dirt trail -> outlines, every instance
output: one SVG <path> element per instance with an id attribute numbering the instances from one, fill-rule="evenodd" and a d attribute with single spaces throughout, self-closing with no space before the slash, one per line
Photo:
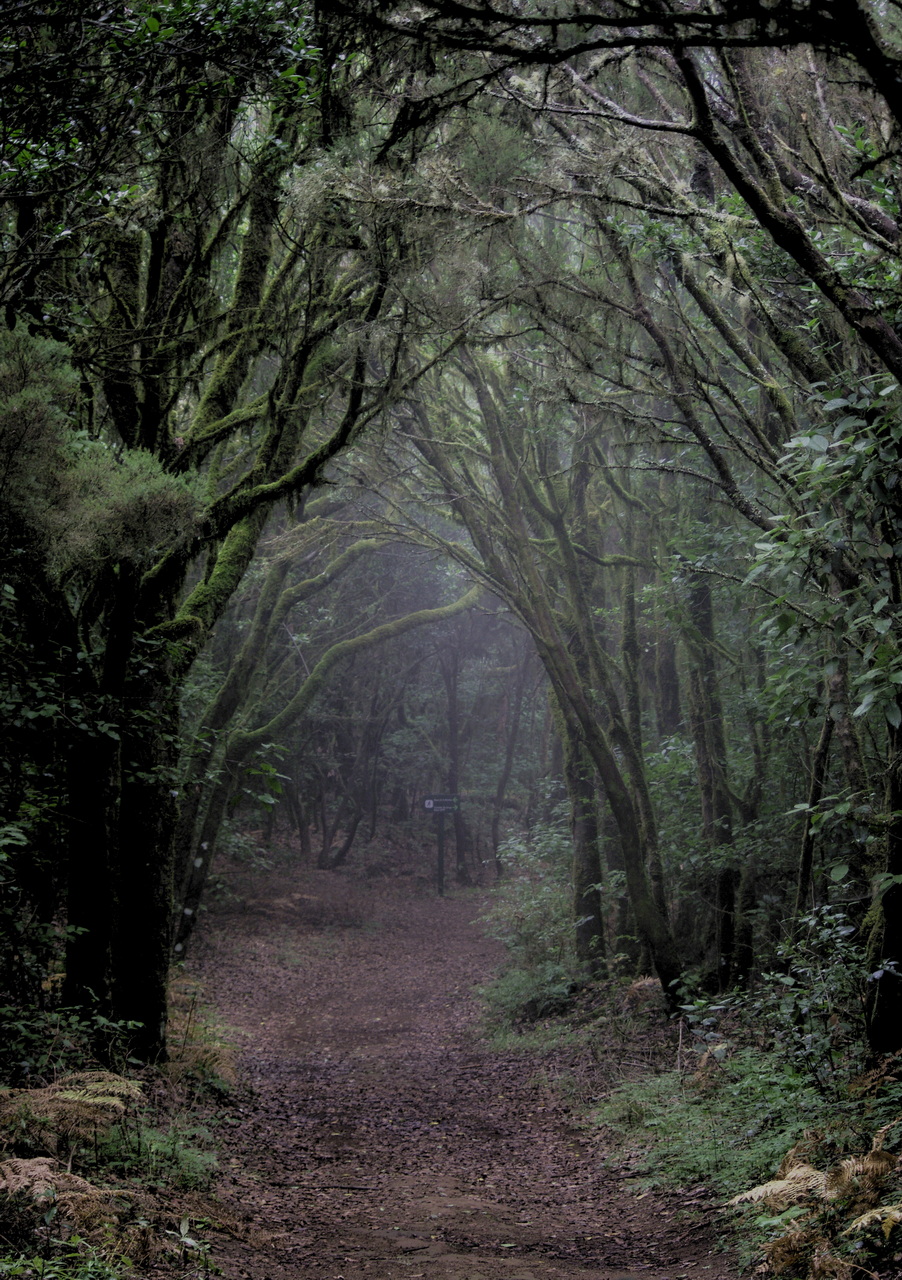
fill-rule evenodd
<path id="1" fill-rule="evenodd" d="M 324 873 L 298 873 L 258 887 L 243 911 L 210 916 L 192 962 L 223 1019 L 238 1032 L 244 1087 L 230 1103 L 218 1136 L 224 1147 L 218 1195 L 250 1224 L 246 1239 L 214 1235 L 214 1255 L 227 1280 L 420 1280 L 609 1280 L 626 1276 L 660 1280 L 733 1280 L 737 1270 L 717 1253 L 701 1200 L 688 1218 L 682 1200 L 630 1193 L 616 1172 L 600 1168 L 599 1147 L 555 1097 L 543 1075 L 549 1066 L 522 1053 L 493 1053 L 481 1042 L 473 988 L 497 968 L 501 951 L 472 924 L 480 903 L 473 898 L 400 897 L 378 889 L 354 888 Z"/>

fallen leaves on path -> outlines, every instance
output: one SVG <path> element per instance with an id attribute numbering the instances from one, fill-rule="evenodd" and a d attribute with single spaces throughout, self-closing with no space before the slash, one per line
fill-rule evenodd
<path id="1" fill-rule="evenodd" d="M 632 1195 L 617 1171 L 603 1168 L 598 1145 L 563 1104 L 548 1074 L 554 1060 L 520 1051 L 493 1052 L 481 1037 L 474 987 L 488 979 L 504 957 L 473 923 L 482 905 L 476 897 L 405 896 L 396 884 L 357 887 L 335 875 L 298 870 L 255 880 L 253 906 L 209 917 L 193 962 L 215 1007 L 239 1040 L 241 1086 L 220 1115 L 221 1170 L 217 1193 L 226 1214 L 244 1219 L 246 1232 L 213 1233 L 214 1257 L 228 1280 L 419 1280 L 612 1280 L 626 1276 L 660 1280 L 730 1280 L 736 1274 L 716 1248 L 702 1190 L 691 1200 L 659 1193 Z"/>

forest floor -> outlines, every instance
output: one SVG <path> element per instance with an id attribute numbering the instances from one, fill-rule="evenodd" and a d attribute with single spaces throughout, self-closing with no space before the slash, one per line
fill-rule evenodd
<path id="1" fill-rule="evenodd" d="M 555 1082 L 575 1070 L 568 1050 L 494 1049 L 485 1036 L 475 987 L 491 979 L 503 961 L 503 950 L 474 923 L 486 897 L 468 890 L 439 899 L 427 887 L 395 879 L 360 884 L 331 873 L 285 870 L 226 873 L 232 901 L 205 916 L 189 965 L 238 1047 L 238 1086 L 223 1104 L 216 1126 L 221 1161 L 216 1193 L 228 1230 L 205 1229 L 215 1263 L 227 1280 L 598 1280 L 735 1280 L 739 1267 L 717 1248 L 714 1202 L 705 1188 L 645 1191 L 626 1169 L 608 1166 L 597 1132 L 587 1127 Z"/>

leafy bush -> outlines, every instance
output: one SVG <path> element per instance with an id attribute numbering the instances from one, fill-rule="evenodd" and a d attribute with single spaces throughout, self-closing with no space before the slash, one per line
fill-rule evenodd
<path id="1" fill-rule="evenodd" d="M 138 1024 L 127 1022 L 113 1022 L 101 1016 L 87 1017 L 79 1010 L 67 1008 L 26 1010 L 12 1005 L 0 1006 L 0 1080 L 12 1084 L 48 1079 L 92 1061 L 101 1047 L 103 1060 L 124 1069 L 127 1060 L 129 1036 Z"/>
<path id="2" fill-rule="evenodd" d="M 95 1251 L 87 1248 L 78 1241 L 70 1241 L 69 1246 L 58 1255 L 51 1258 L 22 1255 L 15 1257 L 0 1258 L 0 1278 L 15 1277 L 25 1280 L 122 1280 L 123 1276 L 130 1273 L 130 1268 L 111 1264 Z"/>
<path id="3" fill-rule="evenodd" d="M 757 991 L 735 1002 L 746 1025 L 757 1028 L 773 1043 L 776 1052 L 799 1069 L 826 1098 L 835 1102 L 847 1096 L 850 1079 L 864 1070 L 866 1047 L 865 1003 L 868 975 L 865 951 L 857 940 L 856 930 L 839 910 L 825 906 L 798 920 L 795 937 L 778 947 L 779 970 L 764 975 Z"/>
<path id="4" fill-rule="evenodd" d="M 504 842 L 498 851 L 504 873 L 490 906 L 480 918 L 489 935 L 503 942 L 511 954 L 511 966 L 492 984 L 481 992 L 498 1019 L 507 1023 L 540 1018 L 563 1010 L 583 978 L 582 968 L 576 957 L 570 883 L 571 842 L 566 815 L 560 807 L 550 820 Z"/>
<path id="5" fill-rule="evenodd" d="M 149 1127 L 139 1118 L 136 1123 L 116 1126 L 98 1142 L 96 1150 L 97 1167 L 105 1172 L 149 1185 L 198 1189 L 208 1186 L 217 1166 L 216 1154 L 210 1149 L 211 1135 L 208 1129 L 189 1117 L 173 1119 L 165 1130 Z"/>
<path id="6" fill-rule="evenodd" d="M 629 1158 L 638 1173 L 647 1175 L 650 1181 L 683 1184 L 703 1181 L 724 1195 L 733 1195 L 769 1174 L 805 1128 L 825 1120 L 823 1100 L 817 1089 L 791 1066 L 752 1047 L 727 1055 L 726 1046 L 718 1046 L 693 1059 L 694 1072 L 675 1070 L 622 1085 L 593 1113 L 594 1122 L 608 1130 L 618 1159 Z"/>
<path id="7" fill-rule="evenodd" d="M 566 816 L 558 810 L 551 822 L 536 825 L 527 833 L 513 837 L 502 843 L 498 852 L 504 874 L 495 892 L 492 904 L 480 918 L 488 933 L 505 944 L 520 963 L 528 966 L 551 960 L 564 964 L 574 958 L 573 928 L 570 906 L 570 864 L 572 852 Z"/>
<path id="8" fill-rule="evenodd" d="M 493 1015 L 503 1023 L 510 1024 L 525 1020 L 536 1020 L 563 1012 L 569 1004 L 577 986 L 572 971 L 565 966 L 550 960 L 537 963 L 527 969 L 514 967 L 506 971 L 492 984 L 479 990 Z"/>

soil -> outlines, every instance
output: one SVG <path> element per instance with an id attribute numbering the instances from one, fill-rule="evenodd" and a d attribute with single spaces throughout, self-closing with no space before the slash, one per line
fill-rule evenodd
<path id="1" fill-rule="evenodd" d="M 239 1046 L 239 1088 L 224 1102 L 217 1129 L 221 1171 L 216 1194 L 231 1229 L 205 1232 L 225 1280 L 510 1280 L 734 1280 L 739 1268 L 717 1248 L 713 1200 L 705 1188 L 645 1193 L 626 1170 L 610 1166 L 599 1141 L 553 1079 L 574 1066 L 565 1053 L 492 1049 L 485 1038 L 475 987 L 491 978 L 504 956 L 474 921 L 485 900 L 473 891 L 437 898 L 427 886 L 397 880 L 357 885 L 341 876 L 300 870 L 230 878 L 237 900 L 206 917 L 190 963 Z"/>

